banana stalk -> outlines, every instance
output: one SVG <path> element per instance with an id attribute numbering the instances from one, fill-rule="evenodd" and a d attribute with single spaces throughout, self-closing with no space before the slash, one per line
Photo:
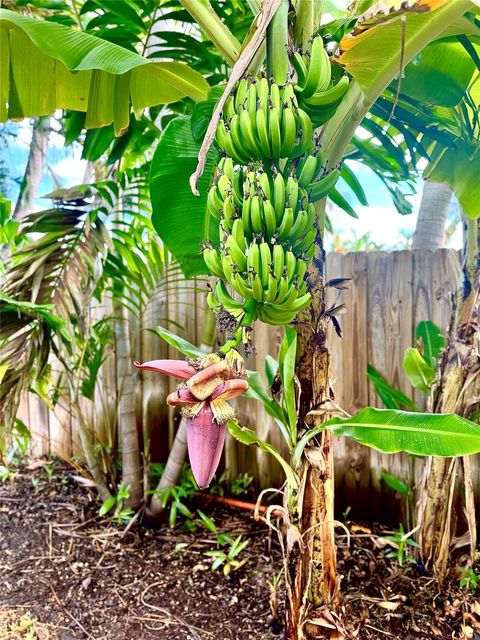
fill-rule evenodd
<path id="1" fill-rule="evenodd" d="M 187 10 L 197 23 L 205 32 L 215 45 L 220 52 L 232 66 L 235 63 L 239 55 L 241 48 L 240 43 L 217 15 L 207 0 L 179 0 L 181 5 Z"/>
<path id="2" fill-rule="evenodd" d="M 288 51 L 287 52 L 288 38 L 288 10 L 289 4 L 288 0 L 282 0 L 267 30 L 267 73 L 269 77 L 273 77 L 278 84 L 285 84 L 289 70 Z"/>

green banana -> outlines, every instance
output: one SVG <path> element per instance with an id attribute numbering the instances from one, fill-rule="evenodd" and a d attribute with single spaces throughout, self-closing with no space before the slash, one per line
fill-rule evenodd
<path id="1" fill-rule="evenodd" d="M 337 181 L 340 175 L 339 169 L 335 168 L 326 175 L 316 182 L 312 183 L 309 188 L 309 193 L 310 197 L 313 202 L 320 200 L 327 195 L 329 191 L 333 188 Z"/>
<path id="2" fill-rule="evenodd" d="M 308 68 L 301 53 L 298 51 L 294 51 L 292 55 L 291 60 L 293 66 L 297 74 L 297 83 L 301 88 L 305 84 L 308 73 Z"/>
<path id="3" fill-rule="evenodd" d="M 234 277 L 233 283 L 232 285 L 236 292 L 242 297 L 247 300 L 253 299 L 253 293 L 251 287 L 248 286 L 244 278 L 237 272 Z"/>
<path id="4" fill-rule="evenodd" d="M 282 142 L 280 126 L 279 110 L 275 107 L 269 109 L 268 119 L 270 138 L 272 154 L 271 158 L 280 158 L 281 154 Z"/>
<path id="5" fill-rule="evenodd" d="M 219 280 L 215 287 L 215 295 L 218 300 L 223 306 L 227 308 L 238 309 L 238 310 L 243 309 L 244 303 L 233 298 L 228 291 L 223 281 Z"/>
<path id="6" fill-rule="evenodd" d="M 297 179 L 300 186 L 304 187 L 308 187 L 314 178 L 317 167 L 317 158 L 312 155 L 307 156 L 300 173 Z"/>
<path id="7" fill-rule="evenodd" d="M 225 276 L 223 269 L 222 263 L 216 249 L 207 247 L 203 251 L 203 257 L 206 265 L 211 273 L 217 277 L 222 279 L 226 277 Z"/>
<path id="8" fill-rule="evenodd" d="M 273 179 L 273 205 L 277 224 L 279 224 L 283 215 L 285 206 L 285 184 L 283 175 L 279 172 L 277 172 Z"/>
<path id="9" fill-rule="evenodd" d="M 246 96 L 249 85 L 248 81 L 243 77 L 239 82 L 236 89 L 234 103 L 235 111 L 239 111 L 242 106 Z"/>
<path id="10" fill-rule="evenodd" d="M 325 91 L 317 92 L 309 98 L 304 101 L 307 106 L 312 108 L 337 106 L 343 98 L 349 87 L 349 78 L 345 74 L 336 85 Z"/>
<path id="11" fill-rule="evenodd" d="M 325 63 L 323 43 L 322 37 L 318 36 L 313 42 L 311 50 L 307 74 L 303 86 L 298 88 L 297 92 L 304 98 L 308 98 L 314 94 L 320 82 L 321 76 L 325 69 Z"/>
<path id="12" fill-rule="evenodd" d="M 262 217 L 262 201 L 261 196 L 255 194 L 252 198 L 251 208 L 250 212 L 251 218 L 251 225 L 254 233 L 260 234 L 263 232 Z"/>
<path id="13" fill-rule="evenodd" d="M 290 175 L 287 180 L 286 191 L 286 201 L 295 213 L 298 204 L 299 188 L 298 182 L 296 178 Z"/>
<path id="14" fill-rule="evenodd" d="M 270 199 L 265 199 L 263 202 L 263 226 L 266 232 L 266 235 L 271 238 L 275 234 L 277 223 L 276 216 L 274 208 Z"/>
<path id="15" fill-rule="evenodd" d="M 260 254 L 259 247 L 256 241 L 255 241 L 250 244 L 248 249 L 247 258 L 247 266 L 249 271 L 252 270 L 256 273 L 258 273 L 260 269 Z"/>
<path id="16" fill-rule="evenodd" d="M 237 270 L 244 271 L 247 267 L 247 260 L 244 251 L 241 250 L 238 244 L 233 235 L 229 235 L 225 243 L 225 248 L 231 258 L 236 266 Z"/>
<path id="17" fill-rule="evenodd" d="M 279 113 L 282 107 L 281 102 L 280 89 L 278 85 L 279 84 L 273 83 L 270 86 L 270 100 L 273 107 L 274 107 Z"/>
<path id="18" fill-rule="evenodd" d="M 268 273 L 268 284 L 264 295 L 265 299 L 265 302 L 273 302 L 275 299 L 277 288 L 277 284 L 276 277 L 272 273 Z"/>
<path id="19" fill-rule="evenodd" d="M 267 242 L 264 241 L 259 244 L 260 258 L 260 263 L 261 265 L 260 274 L 262 285 L 265 289 L 268 284 L 268 275 L 271 270 L 272 257 L 271 253 L 270 248 Z"/>
<path id="20" fill-rule="evenodd" d="M 285 254 L 283 246 L 279 242 L 273 246 L 272 256 L 273 262 L 273 272 L 276 278 L 278 279 L 282 276 L 285 264 Z"/>
<path id="21" fill-rule="evenodd" d="M 256 113 L 256 125 L 257 133 L 263 156 L 267 158 L 271 157 L 271 151 L 269 139 L 269 135 L 267 125 L 267 118 L 266 113 L 263 109 L 259 109 Z"/>
<path id="22" fill-rule="evenodd" d="M 251 157 L 256 157 L 262 154 L 256 138 L 256 135 L 252 127 L 251 120 L 248 111 L 244 110 L 240 112 L 239 120 L 240 124 L 240 129 L 243 139 L 244 149 L 248 152 Z"/>
<path id="23" fill-rule="evenodd" d="M 289 157 L 295 147 L 296 135 L 296 120 L 293 111 L 290 107 L 286 107 L 283 109 L 281 130 L 282 143 L 280 155 L 283 158 Z"/>
<path id="24" fill-rule="evenodd" d="M 259 302 L 264 302 L 264 293 L 261 279 L 258 273 L 254 273 L 251 277 L 251 286 L 253 294 L 254 299 Z"/>
<path id="25" fill-rule="evenodd" d="M 290 249 L 285 254 L 286 276 L 289 282 L 291 282 L 295 273 L 296 267 L 296 258 L 294 254 Z"/>
<path id="26" fill-rule="evenodd" d="M 245 237 L 245 232 L 241 218 L 236 218 L 233 222 L 231 233 L 235 240 L 238 246 L 243 253 L 245 253 L 247 247 Z"/>
<path id="27" fill-rule="evenodd" d="M 297 213 L 296 218 L 292 227 L 289 235 L 289 239 L 292 243 L 304 235 L 308 227 L 308 221 L 309 217 L 306 211 L 302 209 Z"/>
<path id="28" fill-rule="evenodd" d="M 287 240 L 294 221 L 294 213 L 292 207 L 287 207 L 284 211 L 284 215 L 281 223 L 278 229 L 279 236 L 281 240 Z"/>

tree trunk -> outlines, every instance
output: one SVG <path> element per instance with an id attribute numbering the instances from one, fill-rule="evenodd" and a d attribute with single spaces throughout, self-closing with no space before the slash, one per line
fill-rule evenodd
<path id="1" fill-rule="evenodd" d="M 116 334 L 117 378 L 119 382 L 117 417 L 118 429 L 121 443 L 122 463 L 122 482 L 129 487 L 129 496 L 125 503 L 128 507 L 138 508 L 142 500 L 142 477 L 140 459 L 139 441 L 136 418 L 135 405 L 135 378 L 132 369 L 133 356 L 131 346 L 129 318 L 127 309 L 122 305 L 114 304 L 115 326 Z"/>
<path id="2" fill-rule="evenodd" d="M 18 221 L 23 220 L 33 209 L 35 201 L 42 178 L 47 157 L 48 145 L 50 130 L 50 116 L 35 118 L 32 130 L 32 137 L 28 159 L 25 171 L 20 188 L 20 191 L 13 214 L 13 218 Z"/>
<path id="3" fill-rule="evenodd" d="M 445 238 L 445 228 L 452 196 L 452 189 L 448 184 L 439 182 L 431 182 L 427 179 L 424 184 L 420 208 L 415 231 L 413 236 L 412 247 L 415 250 L 429 250 L 434 251 L 444 246 Z"/>
<path id="4" fill-rule="evenodd" d="M 322 628 L 306 620 L 321 616 L 319 608 L 333 605 L 337 589 L 336 568 L 336 550 L 334 536 L 334 495 L 333 438 L 331 432 L 324 432 L 318 446 L 311 444 L 305 451 L 300 474 L 301 480 L 294 511 L 295 523 L 301 533 L 301 542 L 289 545 L 287 536 L 287 557 L 289 598 L 287 616 L 287 637 L 293 640 L 300 638 L 319 638 Z M 326 342 L 326 335 L 329 319 L 325 312 L 323 273 L 324 252 L 319 244 L 309 275 L 309 283 L 313 301 L 311 306 L 302 316 L 296 327 L 298 336 L 298 358 L 296 371 L 300 384 L 299 429 L 306 423 L 310 427 L 324 422 L 330 418 L 334 410 L 333 393 L 330 383 L 330 356 Z"/>
<path id="5" fill-rule="evenodd" d="M 183 418 L 180 423 L 161 478 L 152 497 L 148 510 L 148 515 L 156 519 L 160 518 L 164 510 L 161 499 L 161 496 L 164 491 L 178 484 L 180 475 L 187 453 L 187 427 L 186 422 Z M 203 336 L 202 343 L 199 347 L 206 353 L 210 353 L 215 339 L 215 317 L 207 305 L 205 310 Z"/>
<path id="6" fill-rule="evenodd" d="M 431 411 L 441 413 L 455 413 L 469 419 L 478 409 L 480 392 L 480 362 L 478 356 L 480 349 L 480 337 L 478 327 L 478 320 L 480 313 L 480 271 L 478 263 L 478 250 L 480 234 L 479 222 L 471 220 L 468 224 L 469 232 L 464 273 L 464 286 L 462 298 L 457 302 L 447 347 L 442 357 L 438 381 L 432 391 L 429 401 Z M 432 458 L 425 467 L 420 500 L 418 507 L 419 538 L 421 557 L 427 569 L 432 569 L 441 584 L 447 570 L 451 545 L 455 532 L 452 505 L 457 461 L 443 458 Z M 468 528 L 470 533 L 470 544 L 473 556 L 475 550 L 475 513 L 472 506 L 468 460 L 464 460 Z"/>

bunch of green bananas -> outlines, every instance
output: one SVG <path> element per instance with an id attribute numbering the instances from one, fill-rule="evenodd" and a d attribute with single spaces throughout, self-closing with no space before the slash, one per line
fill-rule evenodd
<path id="1" fill-rule="evenodd" d="M 218 144 L 235 162 L 245 165 L 254 160 L 290 158 L 298 156 L 311 149 L 313 129 L 311 120 L 305 111 L 299 107 L 292 83 L 281 86 L 263 77 L 259 80 L 243 78 L 239 82 L 234 95 L 229 96 L 224 106 L 223 117 L 217 126 L 216 139 Z"/>
<path id="2" fill-rule="evenodd" d="M 314 254 L 317 231 L 315 224 L 316 213 L 310 193 L 315 193 L 315 200 L 327 194 L 338 178 L 338 169 L 323 176 L 322 156 L 319 152 L 315 155 L 306 154 L 288 163 L 288 175 L 276 171 L 268 174 L 261 165 L 257 168 L 236 166 L 230 157 L 223 158 L 218 165 L 216 178 L 208 193 L 208 211 L 219 220 L 220 244 L 218 249 L 208 245 L 204 247 L 204 259 L 210 271 L 219 281 L 207 299 L 213 310 L 225 309 L 236 318 L 241 318 L 245 300 L 257 301 L 256 317 L 269 324 L 287 324 L 293 320 L 296 314 L 311 302 L 304 278 L 309 263 Z M 231 286 L 232 294 L 227 290 L 225 283 Z M 235 299 L 235 292 L 241 298 Z"/>
<path id="3" fill-rule="evenodd" d="M 307 56 L 299 51 L 294 51 L 291 60 L 297 74 L 297 83 L 294 88 L 299 104 L 304 111 L 308 114 L 314 126 L 318 127 L 328 121 L 335 113 L 349 86 L 349 78 L 344 75 L 336 84 L 332 85 L 331 63 L 328 55 L 323 46 L 323 39 L 319 36 L 313 40 L 311 51 Z"/>

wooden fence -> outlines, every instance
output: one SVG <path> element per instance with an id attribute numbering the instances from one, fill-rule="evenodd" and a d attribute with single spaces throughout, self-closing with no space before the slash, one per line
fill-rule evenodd
<path id="1" fill-rule="evenodd" d="M 394 385 L 399 387 L 422 408 L 426 402 L 422 393 L 412 392 L 402 368 L 403 352 L 414 343 L 415 326 L 421 320 L 432 319 L 442 330 L 447 327 L 451 312 L 451 297 L 460 285 L 461 271 L 457 252 L 448 249 L 435 252 L 411 251 L 334 254 L 327 255 L 326 278 L 352 277 L 352 287 L 342 292 L 329 288 L 328 295 L 332 302 L 337 298 L 345 304 L 346 312 L 340 319 L 344 336 L 340 340 L 332 330 L 329 340 L 332 356 L 333 385 L 337 403 L 351 414 L 366 405 L 382 406 L 366 376 L 367 363 L 371 363 Z M 384 455 L 341 438 L 336 441 L 336 459 L 337 503 L 340 513 L 350 507 L 355 517 L 369 520 L 399 513 L 398 495 L 386 488 L 381 479 L 382 468 L 397 477 L 411 482 L 419 479 L 424 461 L 401 454 Z M 183 283 L 174 290 L 158 292 L 150 302 L 139 325 L 132 323 L 136 359 L 145 360 L 179 356 L 149 329 L 170 320 L 169 328 L 177 331 L 197 345 L 201 342 L 205 304 L 203 291 L 195 291 Z M 150 430 L 152 460 L 165 461 L 178 423 L 178 415 L 165 406 L 165 396 L 176 387 L 176 382 L 146 371 L 138 380 L 137 414 L 139 430 Z M 20 409 L 20 416 L 33 432 L 32 453 L 41 456 L 50 452 L 68 456 L 78 452 L 76 427 L 68 411 L 61 408 L 49 412 L 35 396 L 28 396 Z M 243 471 L 254 475 L 259 487 L 278 486 L 282 483 L 282 473 L 272 458 L 256 448 L 246 448 L 229 438 L 226 446 L 224 462 L 232 477 Z M 112 351 L 102 370 L 99 396 L 95 403 L 96 427 L 100 432 L 115 414 L 117 391 L 115 355 Z M 275 424 L 255 400 L 240 399 L 237 404 L 240 421 L 282 450 L 282 442 Z M 263 373 L 266 354 L 277 354 L 283 331 L 260 324 L 255 327 L 254 338 L 257 354 L 246 365 Z M 480 499 L 480 466 L 478 456 L 472 463 L 477 499 Z"/>

